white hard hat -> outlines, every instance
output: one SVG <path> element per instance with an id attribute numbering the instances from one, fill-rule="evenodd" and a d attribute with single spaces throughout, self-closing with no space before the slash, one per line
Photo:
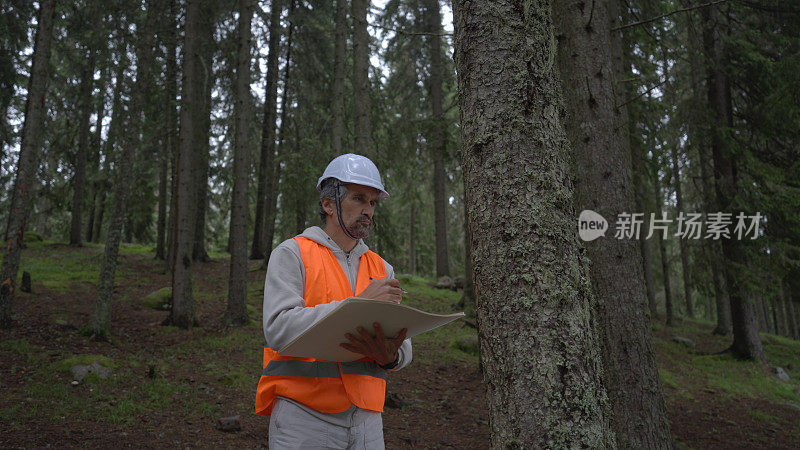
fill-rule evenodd
<path id="1" fill-rule="evenodd" d="M 378 169 L 372 161 L 367 157 L 350 153 L 339 156 L 333 159 L 326 168 L 323 174 L 319 179 L 317 185 L 317 189 L 321 191 L 321 185 L 324 180 L 328 178 L 334 178 L 344 183 L 350 183 L 368 186 L 378 189 L 380 191 L 379 198 L 388 198 L 389 195 L 384 188 Z"/>

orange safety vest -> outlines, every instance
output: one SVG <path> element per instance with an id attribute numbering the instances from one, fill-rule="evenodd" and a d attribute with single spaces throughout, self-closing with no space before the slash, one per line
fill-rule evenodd
<path id="1" fill-rule="evenodd" d="M 386 371 L 369 358 L 343 363 L 281 355 L 275 350 L 265 346 L 263 360 L 263 371 L 258 384 L 255 409 L 256 414 L 270 416 L 276 396 L 289 398 L 319 412 L 328 413 L 344 412 L 353 404 L 361 408 L 382 412 L 385 398 Z M 298 236 L 294 238 L 298 244 L 305 271 L 304 299 L 306 308 L 352 297 L 353 291 L 349 281 L 336 258 L 329 248 L 310 239 Z M 361 293 L 370 282 L 370 278 L 386 278 L 385 262 L 374 252 L 368 251 L 360 257 L 355 293 Z"/>

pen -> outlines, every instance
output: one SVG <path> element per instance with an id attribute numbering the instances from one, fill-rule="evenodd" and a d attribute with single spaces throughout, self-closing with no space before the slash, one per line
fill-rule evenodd
<path id="1" fill-rule="evenodd" d="M 407 294 L 408 292 L 408 291 L 404 289 L 401 286 L 400 288 L 402 292 Z M 370 277 L 370 280 L 375 280 L 375 278 L 374 277 Z"/>

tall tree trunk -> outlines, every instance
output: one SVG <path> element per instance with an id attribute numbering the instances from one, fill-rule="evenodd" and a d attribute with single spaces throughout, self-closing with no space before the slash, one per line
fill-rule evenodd
<path id="1" fill-rule="evenodd" d="M 94 85 L 94 79 L 96 52 L 93 47 L 89 51 L 88 61 L 83 74 L 79 91 L 80 113 L 79 140 L 74 169 L 75 170 L 72 182 L 73 188 L 72 213 L 69 242 L 70 246 L 82 246 L 83 211 L 86 186 L 86 170 L 88 155 L 89 134 L 91 110 L 91 95 Z"/>
<path id="2" fill-rule="evenodd" d="M 166 54 L 165 92 L 167 97 L 166 108 L 166 119 L 168 130 L 166 137 L 167 146 L 166 151 L 170 160 L 170 190 L 169 213 L 166 234 L 166 265 L 168 271 L 174 266 L 174 258 L 176 254 L 175 243 L 175 236 L 177 224 L 176 215 L 176 204 L 178 148 L 179 143 L 177 115 L 176 107 L 178 84 L 177 76 L 177 43 L 178 39 L 177 28 L 177 21 L 178 11 L 177 0 L 171 0 L 169 5 L 168 22 L 165 40 Z"/>
<path id="3" fill-rule="evenodd" d="M 281 126 L 278 133 L 277 155 L 279 158 L 284 149 L 284 139 L 286 128 L 288 107 L 291 89 L 290 79 L 292 59 L 293 26 L 295 4 L 296 0 L 289 0 L 289 25 L 287 33 L 287 47 L 286 60 L 283 77 L 284 81 L 283 96 L 281 103 L 282 106 L 280 120 Z M 273 163 L 272 176 L 269 180 L 265 205 L 264 250 L 263 267 L 266 268 L 268 264 L 273 242 L 275 227 L 276 208 L 278 185 L 280 177 L 280 164 Z"/>
<path id="4" fill-rule="evenodd" d="M 206 262 L 211 260 L 206 249 L 206 220 L 208 204 L 208 183 L 210 150 L 209 137 L 211 121 L 212 91 L 214 84 L 213 58 L 215 49 L 214 33 L 215 25 L 214 20 L 215 8 L 210 0 L 205 0 L 199 29 L 200 43 L 198 62 L 198 71 L 201 77 L 201 85 L 203 100 L 203 107 L 195 112 L 198 116 L 197 120 L 200 125 L 197 130 L 196 144 L 199 151 L 195 152 L 195 180 L 196 216 L 194 222 L 195 230 L 192 260 Z"/>
<path id="5" fill-rule="evenodd" d="M 336 7 L 334 39 L 334 71 L 332 95 L 333 95 L 331 112 L 333 121 L 331 143 L 331 149 L 334 156 L 342 155 L 342 143 L 344 132 L 344 97 L 345 77 L 346 39 L 348 26 L 346 8 L 346 0 L 336 0 Z"/>
<path id="6" fill-rule="evenodd" d="M 193 174 L 196 145 L 197 129 L 202 127 L 194 110 L 204 110 L 203 73 L 199 72 L 199 47 L 201 43 L 198 29 L 201 25 L 201 0 L 187 0 L 186 9 L 182 90 L 180 116 L 180 139 L 178 159 L 178 178 L 176 184 L 176 196 L 175 205 L 176 209 L 175 254 L 172 270 L 173 278 L 172 282 L 173 292 L 171 312 L 165 323 L 189 329 L 197 323 L 194 308 L 191 273 L 195 211 L 194 184 L 195 178 Z"/>
<path id="7" fill-rule="evenodd" d="M 611 15 L 606 2 L 596 2 L 589 8 L 580 0 L 554 2 L 553 9 L 558 41 L 558 60 L 568 113 L 564 126 L 571 145 L 576 174 L 575 199 L 578 210 L 591 209 L 605 217 L 614 218 L 634 208 L 634 197 L 630 178 L 631 164 L 630 140 L 623 122 L 627 120 L 627 109 L 615 106 L 621 102 L 615 95 L 616 72 L 612 62 L 619 60 L 612 53 L 622 50 L 610 28 Z M 633 239 L 597 239 L 585 244 L 590 262 L 591 287 L 596 301 L 603 365 L 603 383 L 610 398 L 612 427 L 620 448 L 672 448 L 671 437 L 647 317 L 647 308 L 640 250 Z"/>
<path id="8" fill-rule="evenodd" d="M 96 209 L 96 201 L 100 187 L 100 160 L 102 141 L 103 120 L 105 113 L 105 95 L 107 70 L 102 70 L 100 79 L 98 85 L 100 89 L 97 108 L 97 117 L 95 125 L 95 130 L 90 145 L 92 152 L 92 157 L 90 166 L 92 183 L 90 184 L 92 193 L 89 199 L 89 209 L 87 213 L 88 220 L 86 228 L 85 241 L 92 242 L 94 238 L 93 234 Z"/>
<path id="9" fill-rule="evenodd" d="M 671 290 L 671 282 L 669 262 L 664 236 L 660 231 L 655 231 L 660 252 L 664 285 L 665 299 L 666 326 L 674 326 L 674 314 Z M 663 202 L 658 171 L 658 162 L 657 158 L 652 161 L 655 163 L 655 169 L 653 173 L 653 183 L 655 198 L 655 204 L 657 213 L 656 217 L 660 217 L 660 212 L 663 207 Z"/>
<path id="10" fill-rule="evenodd" d="M 464 233 L 465 238 L 464 242 L 465 254 L 464 286 L 462 296 L 459 303 L 463 308 L 472 310 L 475 306 L 475 292 L 474 287 L 471 248 L 469 221 L 469 211 L 467 205 L 466 194 L 463 199 L 464 203 Z"/>
<path id="11" fill-rule="evenodd" d="M 104 160 L 99 178 L 99 183 L 96 210 L 96 216 L 94 222 L 94 242 L 99 242 L 101 238 L 103 221 L 105 213 L 106 201 L 107 193 L 112 187 L 108 180 L 111 175 L 111 169 L 110 164 L 114 151 L 114 143 L 121 136 L 126 135 L 122 128 L 124 121 L 124 110 L 122 98 L 125 89 L 124 74 L 125 64 L 118 64 L 115 74 L 115 90 L 113 95 L 112 108 L 112 117 L 106 141 L 103 148 Z M 127 53 L 127 44 L 120 43 L 120 52 Z"/>
<path id="12" fill-rule="evenodd" d="M 246 306 L 247 296 L 247 236 L 248 202 L 247 192 L 248 184 L 249 124 L 247 119 L 250 106 L 251 23 L 254 7 L 254 0 L 239 0 L 239 17 L 236 86 L 234 161 L 234 183 L 232 196 L 230 238 L 231 248 L 230 273 L 227 308 L 225 315 L 225 322 L 240 327 L 248 322 L 248 315 Z"/>
<path id="13" fill-rule="evenodd" d="M 156 252 L 155 258 L 161 260 L 165 260 L 166 256 L 165 248 L 166 220 L 168 196 L 168 189 L 169 153 L 170 139 L 169 135 L 171 131 L 165 125 L 165 143 L 160 150 L 159 155 L 159 171 L 158 175 L 159 179 L 158 197 L 157 226 Z"/>
<path id="14" fill-rule="evenodd" d="M 370 66 L 369 57 L 369 36 L 367 28 L 367 17 L 371 0 L 352 0 L 351 7 L 351 16 L 353 24 L 353 92 L 355 153 L 367 156 L 372 156 L 372 148 L 370 114 L 370 95 L 368 71 Z"/>
<path id="15" fill-rule="evenodd" d="M 462 140 L 462 156 L 470 229 L 481 349 L 493 448 L 589 447 L 599 448 L 616 446 L 605 405 L 606 393 L 601 381 L 602 367 L 587 260 L 583 258 L 575 233 L 576 214 L 568 161 L 570 149 L 559 118 L 560 88 L 553 63 L 556 53 L 549 2 L 474 1 L 455 0 L 453 4 Z"/>
<path id="16" fill-rule="evenodd" d="M 409 224 L 409 234 L 408 257 L 409 263 L 408 268 L 410 275 L 416 275 L 417 270 L 416 263 L 415 225 L 416 219 L 416 203 L 413 199 L 410 201 Z"/>
<path id="17" fill-rule="evenodd" d="M 264 242 L 265 215 L 266 205 L 268 198 L 275 198 L 275 194 L 267 191 L 268 187 L 275 187 L 269 182 L 273 179 L 275 160 L 275 137 L 277 110 L 278 60 L 281 34 L 280 19 L 284 2 L 280 0 L 272 0 L 270 16 L 266 82 L 260 160 L 258 172 L 258 181 L 253 239 L 250 254 L 250 259 L 258 259 L 263 258 L 265 254 L 271 251 L 271 242 Z"/>
<path id="18" fill-rule="evenodd" d="M 39 2 L 40 8 L 28 87 L 22 138 L 18 159 L 16 177 L 13 190 L 5 246 L 0 277 L 0 328 L 4 329 L 12 327 L 12 308 L 24 232 L 31 205 L 31 193 L 36 174 L 38 153 L 41 151 L 45 111 L 44 106 L 50 69 L 50 60 L 54 15 L 56 0 L 44 0 Z"/>
<path id="19" fill-rule="evenodd" d="M 444 163 L 445 143 L 442 104 L 442 62 L 441 39 L 441 21 L 439 0 L 425 0 L 425 17 L 427 21 L 428 43 L 431 62 L 428 84 L 432 117 L 428 135 L 426 140 L 434 163 L 433 177 L 434 197 L 436 260 L 436 277 L 450 276 L 447 233 L 447 204 L 445 186 L 445 172 Z"/>
<path id="20" fill-rule="evenodd" d="M 109 226 L 100 273 L 94 309 L 87 329 L 98 339 L 106 339 L 110 326 L 110 306 L 113 294 L 115 275 L 121 238 L 125 219 L 127 215 L 126 204 L 133 180 L 133 165 L 136 152 L 142 144 L 140 134 L 142 130 L 143 111 L 147 96 L 151 88 L 151 70 L 155 28 L 156 13 L 149 7 L 153 6 L 152 1 L 147 1 L 147 16 L 138 36 L 136 84 L 132 90 L 128 121 L 124 136 L 121 155 L 117 163 L 117 172 L 113 214 Z"/>
<path id="21" fill-rule="evenodd" d="M 721 29 L 716 5 L 703 9 L 706 26 L 704 30 L 704 48 L 709 60 L 707 79 L 708 97 L 708 104 L 713 116 L 711 130 L 714 167 L 715 189 L 719 211 L 730 212 L 736 203 L 734 199 L 737 193 L 737 182 L 736 165 L 730 146 L 727 142 L 729 131 L 733 124 L 730 97 L 730 83 L 722 66 L 723 56 L 723 44 L 721 38 Z M 733 343 L 730 350 L 739 357 L 764 361 L 764 355 L 755 320 L 754 306 L 740 269 L 748 260 L 743 243 L 736 239 L 722 238 L 722 248 L 725 259 L 725 276 L 730 302 L 733 330 Z"/>
<path id="22" fill-rule="evenodd" d="M 690 272 L 688 242 L 686 238 L 679 238 L 679 248 L 681 261 L 684 295 L 687 316 L 691 319 L 695 317 L 692 295 L 692 288 Z M 674 139 L 673 145 L 671 145 L 671 154 L 673 173 L 673 185 L 676 195 L 676 203 L 677 213 L 680 214 L 684 212 L 683 205 L 681 183 L 678 156 L 678 140 Z"/>
<path id="23" fill-rule="evenodd" d="M 789 337 L 800 340 L 800 328 L 798 325 L 797 319 L 795 315 L 795 310 L 793 298 L 792 299 L 791 285 L 788 279 L 784 279 L 781 287 L 782 295 L 784 299 L 785 313 L 787 320 L 787 324 L 789 331 Z"/>
<path id="24" fill-rule="evenodd" d="M 679 135 L 682 131 L 680 130 L 670 129 L 670 156 L 672 168 L 672 176 L 671 178 L 676 197 L 676 211 L 679 215 L 683 213 L 683 202 L 681 180 L 679 165 L 678 147 L 680 142 Z M 692 288 L 690 280 L 690 269 L 688 256 L 687 239 L 679 238 L 679 250 L 681 263 L 684 293 L 684 298 L 686 305 L 686 313 L 688 317 L 694 318 L 694 307 L 692 297 Z M 664 85 L 665 95 L 668 105 L 673 105 L 677 104 L 674 88 L 670 79 L 670 75 L 669 64 L 666 47 L 662 45 L 663 61 L 663 74 L 665 81 Z M 668 125 L 672 129 L 676 121 L 672 119 Z"/>

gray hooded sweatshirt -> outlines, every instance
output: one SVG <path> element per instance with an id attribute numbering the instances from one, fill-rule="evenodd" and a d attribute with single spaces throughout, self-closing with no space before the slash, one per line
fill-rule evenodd
<path id="1" fill-rule="evenodd" d="M 337 301 L 306 308 L 304 299 L 305 271 L 301 258 L 298 243 L 293 239 L 288 239 L 276 247 L 271 254 L 266 275 L 263 306 L 263 328 L 267 346 L 276 350 L 287 344 L 334 309 L 338 305 Z M 300 236 L 308 238 L 329 248 L 337 259 L 348 279 L 355 295 L 355 290 L 360 258 L 369 249 L 361 238 L 349 253 L 345 253 L 325 231 L 315 225 L 306 229 Z M 398 365 L 391 371 L 396 371 L 407 365 L 412 360 L 412 348 L 410 339 L 406 339 L 398 350 Z M 325 414 L 317 412 L 300 405 L 309 412 L 327 421 L 342 424 L 345 416 L 351 416 L 355 406 L 351 406 L 350 410 L 336 414 Z M 385 261 L 387 278 L 394 278 L 394 273 L 392 266 Z"/>

